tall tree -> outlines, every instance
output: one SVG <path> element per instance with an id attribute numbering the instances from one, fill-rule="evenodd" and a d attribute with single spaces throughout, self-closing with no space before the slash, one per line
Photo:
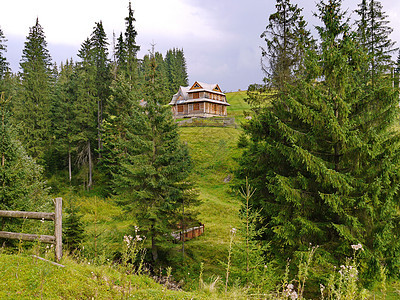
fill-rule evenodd
<path id="1" fill-rule="evenodd" d="M 382 3 L 376 0 L 362 0 L 356 12 L 360 18 L 356 22 L 358 37 L 360 43 L 371 57 L 369 67 L 369 79 L 374 85 L 376 74 L 378 73 L 387 72 L 392 65 L 391 55 L 398 49 L 394 47 L 395 43 L 389 37 L 393 30 L 388 24 L 387 16 L 383 11 Z"/>
<path id="2" fill-rule="evenodd" d="M 132 82 L 135 78 L 135 75 L 137 71 L 137 52 L 141 49 L 136 43 L 137 32 L 135 28 L 134 23 L 136 20 L 133 15 L 134 13 L 131 6 L 131 2 L 130 0 L 128 10 L 128 15 L 125 19 L 126 28 L 125 31 L 125 37 L 126 57 L 127 71 L 128 77 Z"/>
<path id="3" fill-rule="evenodd" d="M 92 179 L 93 175 L 93 144 L 97 137 L 98 139 L 98 105 L 99 101 L 97 97 L 98 94 L 96 86 L 96 68 L 93 62 L 93 58 L 91 42 L 88 38 L 82 44 L 78 55 L 81 60 L 76 68 L 77 92 L 77 99 L 74 108 L 74 114 L 77 116 L 75 122 L 78 128 L 76 135 L 73 135 L 72 140 L 76 142 L 78 149 L 78 161 L 81 166 L 87 166 L 87 187 L 91 188 L 93 181 Z"/>
<path id="4" fill-rule="evenodd" d="M 34 160 L 28 156 L 21 143 L 17 140 L 17 136 L 15 128 L 10 121 L 9 100 L 5 98 L 4 93 L 0 93 L 0 140 L 2 141 L 0 144 L 0 209 L 7 210 L 22 210 L 43 209 L 44 200 L 48 200 L 45 188 L 45 184 L 42 178 L 42 167 L 36 164 Z M 1 230 L 5 230 L 5 219 L 0 226 Z"/>
<path id="5" fill-rule="evenodd" d="M 49 135 L 49 131 L 51 119 L 50 116 L 53 79 L 51 58 L 47 46 L 43 29 L 37 18 L 35 25 L 31 28 L 24 48 L 20 66 L 22 70 L 21 76 L 22 92 L 18 105 L 15 105 L 15 111 L 16 119 L 20 124 L 22 142 L 31 156 L 39 158 L 40 162 L 44 164 L 45 149 L 49 149 L 51 138 Z"/>
<path id="6" fill-rule="evenodd" d="M 7 50 L 6 44 L 7 40 L 4 35 L 3 31 L 2 30 L 0 26 L 0 89 L 1 87 L 1 83 L 5 76 L 9 71 L 9 64 L 6 59 L 5 54 L 5 53 Z"/>
<path id="7" fill-rule="evenodd" d="M 189 84 L 188 80 L 188 76 L 186 62 L 183 50 L 174 48 L 167 51 L 165 58 L 165 62 L 168 81 L 170 93 L 169 99 L 177 92 L 180 86 L 186 86 Z"/>
<path id="8" fill-rule="evenodd" d="M 294 71 L 298 69 L 304 55 L 304 44 L 309 40 L 310 34 L 306 29 L 306 24 L 301 13 L 302 9 L 298 8 L 298 6 L 291 3 L 290 0 L 276 0 L 276 12 L 269 16 L 269 22 L 265 30 L 261 35 L 267 45 L 262 48 L 262 54 L 263 60 L 267 62 L 262 64 L 266 76 L 265 80 L 271 88 L 279 89 L 284 88 L 287 83 L 293 82 L 294 78 Z"/>
<path id="9" fill-rule="evenodd" d="M 151 240 L 153 258 L 155 262 L 158 258 L 158 250 L 169 237 L 179 219 L 182 202 L 187 200 L 187 193 L 190 187 L 185 181 L 191 169 L 192 164 L 187 148 L 180 140 L 177 126 L 173 120 L 170 107 L 160 104 L 164 102 L 163 86 L 159 78 L 156 55 L 152 52 L 149 57 L 150 60 L 145 89 L 146 91 L 145 102 L 132 106 L 131 117 L 126 120 L 126 130 L 127 138 L 123 146 L 126 150 L 118 172 L 114 174 L 113 182 L 115 187 L 115 191 L 120 195 L 120 202 L 127 211 L 135 214 L 141 228 Z"/>
<path id="10" fill-rule="evenodd" d="M 355 36 L 350 30 L 348 19 L 341 9 L 341 0 L 328 0 L 318 3 L 319 17 L 323 25 L 317 27 L 320 41 L 318 51 L 309 51 L 304 61 L 304 73 L 279 93 L 272 105 L 254 110 L 254 118 L 244 127 L 251 138 L 249 145 L 243 155 L 238 175 L 244 180 L 247 176 L 256 189 L 253 199 L 253 207 L 262 211 L 265 221 L 257 225 L 265 227 L 264 239 L 270 241 L 274 255 L 283 259 L 292 255 L 294 251 L 306 249 L 309 243 L 318 244 L 329 260 L 351 255 L 351 244 L 363 243 L 366 250 L 366 257 L 362 264 L 373 274 L 377 272 L 379 263 L 387 264 L 392 272 L 398 263 L 399 243 L 390 238 L 400 232 L 396 224 L 398 199 L 395 192 L 399 187 L 399 134 L 392 129 L 398 117 L 398 99 L 389 82 L 382 79 L 381 84 L 376 90 L 368 89 L 362 75 L 364 66 L 371 62 L 366 54 L 356 41 Z"/>
<path id="11" fill-rule="evenodd" d="M 78 134 L 78 128 L 76 122 L 76 111 L 77 87 L 78 87 L 76 67 L 72 59 L 61 65 L 55 88 L 55 94 L 53 98 L 52 125 L 54 137 L 55 136 L 53 158 L 58 161 L 57 166 L 59 169 L 63 169 L 68 165 L 68 178 L 71 183 L 72 179 L 72 154 L 75 150 L 75 144 L 72 137 Z"/>
<path id="12" fill-rule="evenodd" d="M 110 61 L 108 57 L 108 44 L 107 37 L 104 30 L 102 22 L 100 20 L 96 25 L 90 39 L 91 51 L 93 62 L 96 69 L 96 76 L 95 80 L 96 88 L 96 92 L 98 100 L 98 106 L 97 110 L 98 114 L 97 120 L 98 134 L 98 147 L 99 157 L 101 157 L 102 145 L 102 126 L 104 118 L 104 106 L 110 94 L 109 87 L 111 83 L 111 76 Z"/>

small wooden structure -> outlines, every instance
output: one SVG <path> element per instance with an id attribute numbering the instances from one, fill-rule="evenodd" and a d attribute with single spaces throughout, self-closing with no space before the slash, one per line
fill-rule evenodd
<path id="1" fill-rule="evenodd" d="M 62 257 L 62 198 L 56 198 L 54 202 L 55 204 L 55 213 L 37 212 L 15 211 L 8 211 L 0 210 L 0 217 L 17 218 L 35 219 L 40 220 L 54 221 L 55 225 L 54 236 L 46 235 L 29 234 L 0 231 L 0 238 L 15 239 L 29 241 L 38 241 L 46 243 L 55 244 L 55 257 L 57 261 L 60 261 Z"/>
<path id="2" fill-rule="evenodd" d="M 227 107 L 231 104 L 227 103 L 226 96 L 221 90 L 218 84 L 209 84 L 196 81 L 191 87 L 180 87 L 177 93 L 173 97 L 170 103 L 175 118 L 192 117 L 202 117 L 223 116 L 227 116 Z"/>
<path id="3" fill-rule="evenodd" d="M 184 241 L 190 240 L 199 236 L 203 234 L 204 232 L 205 227 L 204 224 L 200 224 L 200 225 L 196 227 L 192 227 L 187 229 L 182 232 L 183 231 L 173 233 L 172 236 L 178 241 L 182 241 L 184 238 Z"/>

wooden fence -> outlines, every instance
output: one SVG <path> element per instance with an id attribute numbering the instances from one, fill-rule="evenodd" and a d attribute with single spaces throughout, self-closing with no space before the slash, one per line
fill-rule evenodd
<path id="1" fill-rule="evenodd" d="M 55 226 L 54 232 L 54 236 L 46 235 L 29 234 L 0 231 L 0 238 L 15 239 L 29 241 L 37 241 L 37 240 L 41 242 L 55 244 L 55 257 L 57 261 L 60 261 L 62 254 L 62 198 L 56 198 L 54 203 L 55 203 L 55 213 L 36 212 L 16 211 L 8 211 L 0 210 L 0 217 L 17 218 L 22 218 L 52 221 L 54 221 Z"/>
<path id="2" fill-rule="evenodd" d="M 205 227 L 204 224 L 200 224 L 199 226 L 190 228 L 182 232 L 178 232 L 172 233 L 172 236 L 176 239 L 174 240 L 180 241 L 184 238 L 185 241 L 190 240 L 203 234 L 204 232 Z"/>
<path id="3" fill-rule="evenodd" d="M 236 128 L 237 126 L 235 122 L 235 118 L 219 117 L 221 118 L 197 118 L 193 117 L 193 118 L 177 121 L 178 125 L 182 127 L 232 127 Z"/>

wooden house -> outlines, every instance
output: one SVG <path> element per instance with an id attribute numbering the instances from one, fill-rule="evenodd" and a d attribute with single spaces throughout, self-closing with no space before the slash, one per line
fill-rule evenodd
<path id="1" fill-rule="evenodd" d="M 169 104 L 171 105 L 175 118 L 192 117 L 204 117 L 223 116 L 227 116 L 227 107 L 231 104 L 227 103 L 226 96 L 221 90 L 218 84 L 209 84 L 196 81 L 191 87 L 180 87 L 177 93 L 173 97 Z"/>

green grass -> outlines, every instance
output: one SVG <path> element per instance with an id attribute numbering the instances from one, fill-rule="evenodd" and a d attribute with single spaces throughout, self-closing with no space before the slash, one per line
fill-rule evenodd
<path id="1" fill-rule="evenodd" d="M 240 125 L 240 123 L 245 120 L 244 119 L 243 112 L 246 111 L 250 111 L 250 107 L 247 102 L 246 103 L 244 99 L 248 96 L 246 91 L 242 91 L 238 92 L 234 92 L 228 93 L 226 94 L 227 100 L 227 102 L 231 105 L 228 107 L 227 114 L 228 112 L 228 117 L 235 117 L 236 121 L 236 123 Z"/>
<path id="2" fill-rule="evenodd" d="M 99 266 L 94 266 L 87 263 L 78 263 L 68 257 L 63 259 L 61 263 L 66 266 L 64 268 L 56 266 L 29 256 L 17 255 L 8 255 L 0 254 L 0 299 L 191 299 L 196 297 L 194 295 L 181 291 L 170 291 L 163 286 L 156 283 L 147 276 L 127 275 L 118 271 L 109 265 Z"/>
<path id="3" fill-rule="evenodd" d="M 195 167 L 191 178 L 197 182 L 202 203 L 199 209 L 200 213 L 199 218 L 201 222 L 205 224 L 205 234 L 200 237 L 186 243 L 187 250 L 192 256 L 194 263 L 204 262 L 205 266 L 205 274 L 208 276 L 217 275 L 221 276 L 223 272 L 220 261 L 226 261 L 230 228 L 238 226 L 240 221 L 238 215 L 240 204 L 239 198 L 230 191 L 230 183 L 223 181 L 229 177 L 233 177 L 233 171 L 237 165 L 237 161 L 235 158 L 239 156 L 239 151 L 236 146 L 237 140 L 241 130 L 230 128 L 207 127 L 186 127 L 180 129 L 181 139 L 188 143 L 191 156 L 195 163 Z"/>

